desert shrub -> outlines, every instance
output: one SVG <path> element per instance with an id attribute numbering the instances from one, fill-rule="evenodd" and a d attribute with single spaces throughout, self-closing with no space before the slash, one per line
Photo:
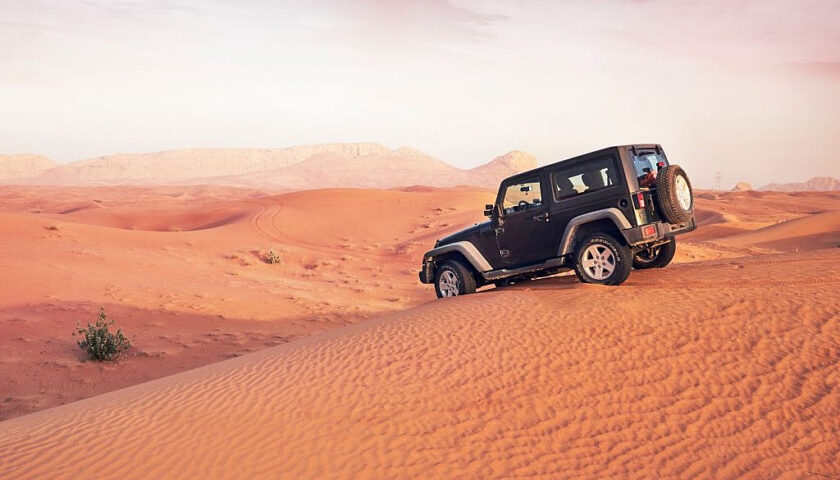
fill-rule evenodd
<path id="1" fill-rule="evenodd" d="M 50 231 L 58 231 L 59 229 L 60 228 L 56 225 L 49 225 L 45 227 L 45 228 Z"/>
<path id="2" fill-rule="evenodd" d="M 79 335 L 83 339 L 77 342 L 80 348 L 86 351 L 92 360 L 101 361 L 114 361 L 124 352 L 130 348 L 131 344 L 120 328 L 115 332 L 110 332 L 110 327 L 114 325 L 114 320 L 107 320 L 104 308 L 101 308 L 96 321 L 92 324 L 88 322 L 87 326 L 83 329 L 78 322 L 73 336 Z"/>
<path id="3" fill-rule="evenodd" d="M 281 258 L 280 254 L 273 250 L 269 250 L 265 255 L 264 258 L 265 262 L 269 264 L 277 264 L 281 263 Z"/>

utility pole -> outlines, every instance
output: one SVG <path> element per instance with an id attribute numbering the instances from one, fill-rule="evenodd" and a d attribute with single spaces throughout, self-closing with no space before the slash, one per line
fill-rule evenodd
<path id="1" fill-rule="evenodd" d="M 722 190 L 722 181 L 721 183 L 722 177 L 722 172 L 720 171 L 716 171 L 715 175 L 717 187 L 717 190 Z"/>

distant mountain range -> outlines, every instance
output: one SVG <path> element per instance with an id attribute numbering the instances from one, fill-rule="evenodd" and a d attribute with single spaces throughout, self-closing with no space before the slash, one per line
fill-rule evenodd
<path id="1" fill-rule="evenodd" d="M 805 182 L 795 183 L 773 183 L 760 188 L 759 190 L 767 190 L 791 192 L 792 191 L 836 191 L 840 190 L 840 180 L 832 177 L 815 177 Z"/>
<path id="2" fill-rule="evenodd" d="M 0 155 L 0 183 L 83 185 L 143 184 L 212 184 L 260 188 L 299 189 L 344 187 L 363 188 L 386 188 L 415 185 L 450 186 L 458 184 L 495 187 L 502 178 L 536 167 L 536 159 L 526 152 L 512 151 L 476 168 L 462 170 L 409 147 L 393 149 L 375 143 L 342 143 L 298 146 L 274 149 L 188 149 L 136 154 L 114 154 L 58 165 L 43 156 L 26 154 Z"/>
<path id="3" fill-rule="evenodd" d="M 4 155 L 0 154 L 0 181 L 27 179 L 39 176 L 48 170 L 59 166 L 44 155 L 20 154 Z"/>
<path id="4" fill-rule="evenodd" d="M 410 147 L 391 148 L 375 143 L 335 143 L 297 146 L 272 149 L 184 149 L 147 153 L 107 155 L 59 165 L 42 155 L 28 154 L 0 155 L 0 183 L 48 184 L 55 185 L 106 185 L 125 184 L 148 185 L 205 184 L 288 190 L 320 188 L 386 188 L 419 185 L 437 186 L 470 185 L 496 188 L 502 178 L 537 167 L 536 157 L 524 152 L 512 151 L 472 169 L 460 169 Z M 840 180 L 832 177 L 815 177 L 805 182 L 766 185 L 758 190 L 793 191 L 823 191 L 840 190 Z"/>

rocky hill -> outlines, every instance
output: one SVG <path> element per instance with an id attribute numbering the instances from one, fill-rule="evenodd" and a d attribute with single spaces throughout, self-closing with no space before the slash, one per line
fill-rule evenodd
<path id="1" fill-rule="evenodd" d="M 793 191 L 836 191 L 840 190 L 840 180 L 833 177 L 814 177 L 805 182 L 795 183 L 773 183 L 760 188 L 760 190 L 769 190 L 790 192 Z"/>
<path id="2" fill-rule="evenodd" d="M 18 154 L 0 155 L 0 180 L 14 180 L 30 178 L 39 176 L 45 171 L 57 166 L 54 162 L 42 155 L 26 154 Z"/>
<path id="3" fill-rule="evenodd" d="M 385 188 L 415 185 L 450 186 L 459 184 L 495 187 L 502 178 L 536 166 L 536 159 L 530 154 L 514 151 L 499 157 L 486 164 L 470 170 L 459 169 L 415 149 L 404 147 L 393 149 L 375 143 L 346 143 L 298 146 L 276 149 L 201 149 L 173 150 L 151 153 L 107 155 L 58 166 L 18 177 L 27 177 L 27 183 L 77 185 L 140 184 L 209 184 L 297 190 L 302 189 L 339 187 L 366 188 Z"/>
<path id="4" fill-rule="evenodd" d="M 475 168 L 468 172 L 469 176 L 473 179 L 473 184 L 484 185 L 498 185 L 499 180 L 512 174 L 532 169 L 537 167 L 537 162 L 534 156 L 525 152 L 515 150 L 498 157 L 488 163 Z"/>
<path id="5" fill-rule="evenodd" d="M 307 145 L 273 149 L 182 149 L 149 153 L 108 155 L 70 163 L 50 170 L 40 179 L 54 183 L 143 183 L 182 182 L 190 179 L 237 175 L 275 169 L 295 164 L 320 154 L 330 154 L 346 157 L 354 157 L 366 155 L 384 155 L 391 151 L 382 145 L 364 143 L 344 144 Z"/>

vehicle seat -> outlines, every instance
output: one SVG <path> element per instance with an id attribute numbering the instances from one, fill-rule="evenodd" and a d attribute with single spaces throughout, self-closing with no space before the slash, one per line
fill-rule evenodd
<path id="1" fill-rule="evenodd" d="M 602 174 L 598 171 L 599 172 L 587 172 L 582 175 L 582 182 L 586 185 L 588 190 L 595 190 L 600 189 L 605 187 L 605 186 Z"/>
<path id="2" fill-rule="evenodd" d="M 578 194 L 577 190 L 575 190 L 572 181 L 568 178 L 564 176 L 557 179 L 556 184 L 557 191 L 558 195 L 556 196 L 559 198 L 565 198 L 573 196 Z"/>

